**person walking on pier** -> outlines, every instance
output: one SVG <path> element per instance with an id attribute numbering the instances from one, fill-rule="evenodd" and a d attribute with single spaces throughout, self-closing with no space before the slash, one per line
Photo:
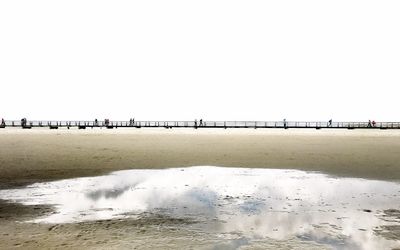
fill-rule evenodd
<path id="1" fill-rule="evenodd" d="M 131 118 L 129 124 L 131 125 L 129 126 L 134 126 L 135 122 L 135 118 Z"/>
<path id="2" fill-rule="evenodd" d="M 283 119 L 283 123 L 285 130 L 287 127 L 287 123 L 286 119 L 287 118 Z"/>
<path id="3" fill-rule="evenodd" d="M 24 127 L 27 125 L 27 119 L 26 118 L 22 118 L 21 121 L 21 126 Z"/>
<path id="4" fill-rule="evenodd" d="M 328 122 L 328 127 L 332 127 L 332 120 L 331 118 Z"/>

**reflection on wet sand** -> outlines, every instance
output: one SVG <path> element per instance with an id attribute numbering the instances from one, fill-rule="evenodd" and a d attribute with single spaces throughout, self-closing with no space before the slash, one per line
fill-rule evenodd
<path id="1" fill-rule="evenodd" d="M 334 178 L 323 174 L 292 170 L 200 167 L 158 170 L 136 170 L 118 171 L 106 176 L 73 179 L 44 183 L 34 184 L 22 189 L 0 190 L 0 199 L 7 199 L 26 204 L 48 204 L 56 206 L 56 213 L 34 220 L 41 223 L 62 223 L 119 218 L 141 218 L 143 214 L 154 214 L 176 219 L 186 219 L 197 222 L 181 225 L 193 231 L 212 233 L 230 242 L 223 243 L 230 249 L 253 244 L 268 239 L 282 241 L 293 240 L 318 244 L 341 249 L 376 249 L 400 247 L 398 230 L 400 223 L 400 184 L 392 182 L 378 181 L 350 178 Z"/>

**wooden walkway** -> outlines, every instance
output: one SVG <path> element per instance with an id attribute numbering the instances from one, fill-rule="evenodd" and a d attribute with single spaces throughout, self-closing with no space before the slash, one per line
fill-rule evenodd
<path id="1" fill-rule="evenodd" d="M 11 121 L 7 120 L 0 124 L 0 128 L 17 127 L 27 129 L 45 127 L 52 129 L 65 128 L 76 128 L 80 129 L 93 128 L 106 128 L 110 129 L 117 128 L 189 128 L 199 129 L 208 128 L 220 128 L 224 129 L 233 128 L 251 128 L 255 129 L 270 128 L 279 128 L 288 129 L 292 128 L 317 129 L 400 129 L 400 122 L 378 122 L 374 124 L 367 122 L 332 122 L 331 124 L 328 122 L 322 122 L 276 121 L 202 121 L 204 122 L 196 121 L 136 121 L 132 122 L 128 121 L 74 121 L 26 121 L 26 123 L 19 121 Z"/>

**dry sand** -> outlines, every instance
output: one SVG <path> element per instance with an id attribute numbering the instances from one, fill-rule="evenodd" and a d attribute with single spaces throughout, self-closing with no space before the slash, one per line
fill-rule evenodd
<path id="1" fill-rule="evenodd" d="M 115 170 L 139 168 L 161 168 L 205 165 L 239 167 L 270 168 L 285 168 L 318 171 L 334 175 L 386 180 L 400 181 L 400 131 L 362 130 L 251 130 L 209 130 L 177 129 L 173 130 L 135 129 L 52 130 L 38 129 L 27 130 L 15 129 L 0 129 L 0 188 L 11 188 L 36 182 L 83 176 L 99 175 Z M 143 221 L 103 221 L 55 225 L 16 223 L 42 214 L 51 212 L 51 208 L 38 206 L 23 206 L 0 201 L 0 247 L 5 249 L 17 247 L 26 248 L 106 248 L 146 248 L 146 242 L 152 238 L 153 247 L 172 248 L 180 244 L 193 244 L 193 248 L 210 248 L 214 243 L 211 237 L 208 241 L 196 242 L 197 237 L 191 233 L 180 231 L 179 225 L 188 221 L 177 221 L 167 218 L 148 218 Z M 291 247 L 290 242 L 277 244 L 282 247 Z M 162 234 L 156 229 L 165 224 Z M 168 241 L 174 239 L 180 243 Z"/>
<path id="2" fill-rule="evenodd" d="M 102 130 L 98 129 L 88 130 L 53 130 L 35 129 L 31 130 L 11 129 L 0 129 L 0 188 L 26 184 L 38 181 L 103 174 L 115 170 L 141 168 L 161 168 L 206 165 L 235 167 L 274 168 L 284 168 L 319 171 L 335 175 L 387 180 L 400 180 L 400 131 L 362 130 L 252 130 L 206 130 L 181 129 L 172 130 L 132 129 Z"/>

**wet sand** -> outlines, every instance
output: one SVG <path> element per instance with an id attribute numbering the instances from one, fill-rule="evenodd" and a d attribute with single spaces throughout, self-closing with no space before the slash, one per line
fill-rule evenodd
<path id="1" fill-rule="evenodd" d="M 316 171 L 339 176 L 395 181 L 400 182 L 400 131 L 332 130 L 199 130 L 153 130 L 149 129 L 127 130 L 122 129 L 112 130 L 42 130 L 0 129 L 0 189 L 20 187 L 31 183 L 76 177 L 102 175 L 116 170 L 181 167 L 205 165 L 233 167 L 298 169 L 310 171 Z M 0 248 L 75 248 L 83 246 L 87 248 L 146 248 L 150 239 L 154 248 L 173 248 L 180 244 L 197 249 L 209 249 L 215 246 L 219 236 L 203 237 L 201 231 L 196 235 L 183 229 L 190 221 L 163 218 L 153 215 L 137 220 L 111 220 L 61 224 L 38 224 L 14 222 L 32 219 L 40 215 L 52 213 L 52 208 L 48 206 L 24 206 L 0 201 Z M 319 245 L 292 240 L 281 242 L 270 241 L 262 244 L 267 248 L 286 249 L 292 247 L 300 247 L 322 249 Z M 387 229 L 386 235 L 398 239 L 400 230 L 396 227 Z M 241 242 L 234 240 L 219 248 L 234 249 Z"/>
<path id="2" fill-rule="evenodd" d="M 89 225 L 94 230 L 102 226 L 110 227 L 114 223 L 125 225 L 137 226 L 140 230 L 144 230 L 143 237 L 157 231 L 146 232 L 146 224 L 158 223 L 160 237 L 167 241 L 175 241 L 183 236 L 191 235 L 197 240 L 193 243 L 199 248 L 199 242 L 209 242 L 216 246 L 229 242 L 239 247 L 262 248 L 266 244 L 289 241 L 294 247 L 300 243 L 311 245 L 322 245 L 327 248 L 342 249 L 387 249 L 400 247 L 399 236 L 396 230 L 400 225 L 400 183 L 352 178 L 333 178 L 327 175 L 296 170 L 215 167 L 209 166 L 152 170 L 146 169 L 117 171 L 105 176 L 78 178 L 35 184 L 24 188 L 0 190 L 0 198 L 26 205 L 40 206 L 57 204 L 49 215 L 45 213 L 28 222 L 51 224 L 50 231 L 65 228 L 66 224 L 76 224 Z M 172 228 L 180 229 L 175 235 L 161 235 Z M 136 239 L 136 233 L 130 237 L 124 231 L 121 236 L 127 240 Z M 175 248 L 182 248 L 184 242 L 175 242 Z M 154 242 L 148 238 L 146 243 L 150 249 Z M 92 221 L 97 223 L 83 223 Z"/>

